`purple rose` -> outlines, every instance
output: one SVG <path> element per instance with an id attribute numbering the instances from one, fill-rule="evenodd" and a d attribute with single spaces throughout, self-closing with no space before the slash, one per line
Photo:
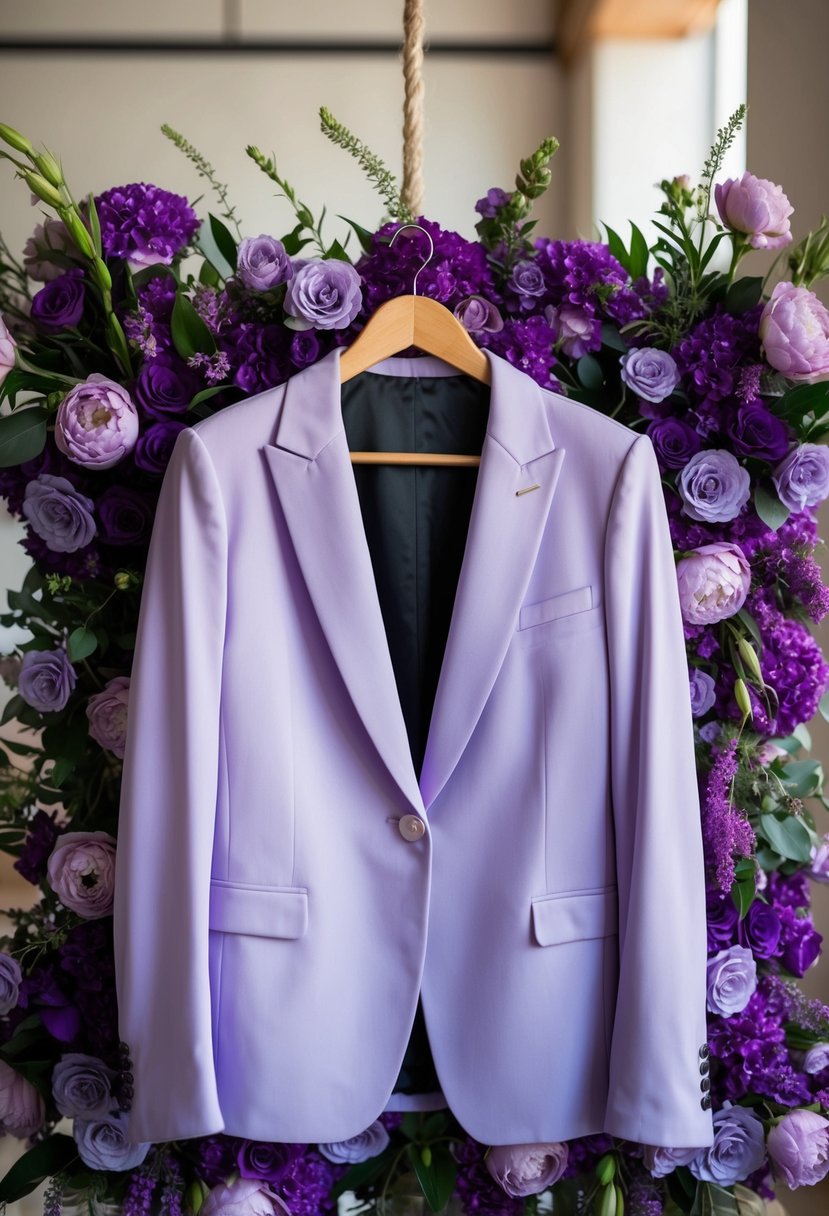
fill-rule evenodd
<path id="1" fill-rule="evenodd" d="M 134 1168 L 143 1162 L 151 1146 L 147 1143 L 134 1144 L 127 1140 L 126 1116 L 124 1112 L 117 1111 L 103 1118 L 84 1119 L 74 1118 L 73 1133 L 81 1160 L 92 1169 L 123 1171 Z"/>
<path id="2" fill-rule="evenodd" d="M 723 449 L 705 449 L 691 458 L 680 474 L 677 488 L 683 503 L 683 512 L 692 519 L 709 523 L 730 521 L 738 516 L 748 501 L 750 494 L 750 477 L 746 469 L 742 467 L 732 453 Z"/>
<path id="3" fill-rule="evenodd" d="M 712 1145 L 700 1151 L 689 1164 L 689 1169 L 695 1178 L 726 1187 L 746 1178 L 762 1166 L 765 1160 L 764 1126 L 761 1120 L 749 1109 L 726 1102 L 723 1108 L 713 1114 L 714 1140 Z"/>
<path id="4" fill-rule="evenodd" d="M 259 292 L 266 291 L 288 280 L 293 275 L 293 267 L 282 241 L 262 233 L 261 236 L 245 238 L 239 245 L 237 256 L 237 275 L 244 286 L 251 290 Z"/>
<path id="5" fill-rule="evenodd" d="M 256 1179 L 239 1178 L 230 1185 L 219 1183 L 209 1192 L 200 1211 L 199 1216 L 272 1216 L 276 1213 L 282 1213 L 291 1216 L 289 1208 L 276 1193 Z"/>
<path id="6" fill-rule="evenodd" d="M 1 316 L 0 319 L 0 384 L 2 384 L 9 372 L 15 366 L 17 345 Z"/>
<path id="7" fill-rule="evenodd" d="M 732 944 L 737 927 L 739 915 L 730 894 L 723 894 L 717 889 L 707 891 L 706 904 L 706 916 L 709 953 L 713 953 L 725 946 Z"/>
<path id="8" fill-rule="evenodd" d="M 741 946 L 736 945 L 724 949 L 707 962 L 707 1001 L 709 1010 L 726 1018 L 743 1011 L 757 987 L 757 973 L 756 964 L 751 951 Z"/>
<path id="9" fill-rule="evenodd" d="M 45 333 L 56 333 L 68 328 L 77 326 L 82 318 L 85 300 L 85 286 L 83 269 L 77 268 L 68 271 L 51 280 L 33 296 L 31 304 L 31 317 Z"/>
<path id="10" fill-rule="evenodd" d="M 113 545 L 141 545 L 150 536 L 154 514 L 154 501 L 142 491 L 117 483 L 109 486 L 100 496 L 96 505 L 101 526 L 100 541 Z"/>
<path id="11" fill-rule="evenodd" d="M 111 915 L 113 900 L 116 840 L 110 834 L 100 831 L 87 832 L 71 831 L 60 835 L 48 859 L 47 874 L 49 883 L 64 905 L 86 919 L 91 919 Z"/>
<path id="12" fill-rule="evenodd" d="M 111 1086 L 118 1073 L 96 1057 L 80 1053 L 65 1053 L 56 1064 L 52 1076 L 52 1090 L 56 1105 L 62 1115 L 73 1118 L 77 1117 L 89 1120 L 106 1118 L 112 1111 L 115 1105 Z"/>
<path id="13" fill-rule="evenodd" d="M 584 354 L 597 350 L 601 347 L 601 320 L 584 309 L 571 305 L 564 305 L 559 308 L 549 304 L 543 311 L 544 318 L 555 332 L 555 342 L 568 357 L 581 358 Z"/>
<path id="14" fill-rule="evenodd" d="M 466 298 L 456 305 L 454 312 L 455 316 L 471 334 L 500 332 L 504 328 L 504 323 L 500 313 L 496 306 L 480 295 L 473 295 Z"/>
<path id="15" fill-rule="evenodd" d="M 764 960 L 773 957 L 779 945 L 782 928 L 780 917 L 774 907 L 759 900 L 754 900 L 744 920 L 740 922 L 738 932 L 740 943 L 751 950 L 755 958 Z"/>
<path id="16" fill-rule="evenodd" d="M 196 373 L 174 354 L 160 354 L 142 365 L 135 387 L 135 395 L 137 403 L 147 415 L 164 420 L 170 416 L 185 413 L 192 399 L 201 388 L 201 383 Z"/>
<path id="17" fill-rule="evenodd" d="M 815 928 L 811 918 L 807 916 L 799 917 L 789 912 L 790 920 L 783 928 L 783 938 L 784 942 L 780 957 L 783 966 L 795 976 L 802 977 L 815 962 L 820 955 L 822 936 Z"/>
<path id="18" fill-rule="evenodd" d="M 139 437 L 133 452 L 133 459 L 136 467 L 147 473 L 162 476 L 170 459 L 178 433 L 186 427 L 185 423 L 171 420 L 152 423 Z"/>
<path id="19" fill-rule="evenodd" d="M 4 952 L 0 952 L 0 1016 L 5 1015 L 17 1005 L 20 985 L 22 980 L 22 972 L 18 961 L 10 955 Z"/>
<path id="20" fill-rule="evenodd" d="M 91 695 L 87 703 L 86 712 L 89 725 L 89 733 L 102 747 L 111 751 L 120 758 L 124 758 L 130 678 L 126 676 L 113 677 L 101 692 Z"/>
<path id="21" fill-rule="evenodd" d="M 74 552 L 90 543 L 96 533 L 96 525 L 93 516 L 94 502 L 77 490 L 67 478 L 41 472 L 25 486 L 22 512 L 36 534 L 55 552 Z"/>
<path id="22" fill-rule="evenodd" d="M 389 1135 L 383 1124 L 378 1119 L 368 1127 L 364 1132 L 345 1141 L 322 1144 L 318 1145 L 319 1152 L 330 1161 L 336 1164 L 346 1163 L 350 1164 L 359 1163 L 380 1155 L 389 1143 Z"/>
<path id="23" fill-rule="evenodd" d="M 814 293 L 804 287 L 796 287 L 790 282 L 777 283 L 761 315 L 759 331 L 766 359 L 771 366 L 789 379 L 796 381 L 811 381 L 825 378 L 829 373 L 829 313 Z"/>
<path id="24" fill-rule="evenodd" d="M 510 276 L 509 285 L 513 291 L 521 298 L 521 307 L 526 308 L 535 308 L 538 297 L 546 291 L 546 284 L 542 270 L 533 260 L 523 260 L 516 263 Z"/>
<path id="25" fill-rule="evenodd" d="M 829 1121 L 814 1111 L 797 1109 L 787 1113 L 769 1132 L 767 1144 L 775 1175 L 791 1189 L 806 1185 L 814 1185 L 822 1180 L 829 1171 Z"/>
<path id="26" fill-rule="evenodd" d="M 45 1104 L 39 1092 L 30 1081 L 15 1070 L 4 1060 L 0 1060 L 0 1135 L 9 1134 L 20 1139 L 26 1139 L 40 1129 L 45 1119 Z"/>
<path id="27" fill-rule="evenodd" d="M 485 196 L 478 200 L 475 205 L 476 212 L 485 218 L 494 218 L 497 210 L 508 202 L 511 196 L 510 194 L 499 188 L 490 188 Z"/>
<path id="28" fill-rule="evenodd" d="M 357 271 L 350 263 L 335 259 L 312 259 L 305 261 L 296 260 L 294 274 L 288 282 L 284 304 L 290 327 L 299 330 L 310 328 L 325 329 L 342 329 L 350 325 L 360 310 L 362 303 L 361 279 Z"/>
<path id="29" fill-rule="evenodd" d="M 198 217 L 186 198 L 146 183 L 133 183 L 105 191 L 95 199 L 102 232 L 102 243 L 105 256 L 125 259 L 133 269 L 159 264 L 170 264 L 175 256 L 192 240 L 199 226 Z"/>
<path id="30" fill-rule="evenodd" d="M 802 1070 L 809 1075 L 815 1075 L 820 1073 L 829 1067 L 829 1043 L 825 1042 L 821 1042 L 814 1045 L 805 1053 L 802 1064 Z"/>
<path id="31" fill-rule="evenodd" d="M 715 197 L 717 209 L 724 224 L 733 231 L 749 236 L 749 245 L 755 249 L 779 249 L 792 242 L 789 218 L 794 211 L 781 187 L 766 179 L 758 178 L 746 171 L 740 179 L 729 179 L 715 187 Z"/>
<path id="32" fill-rule="evenodd" d="M 750 402 L 739 406 L 734 422 L 728 429 L 736 451 L 743 455 L 757 458 L 772 462 L 779 461 L 788 451 L 788 429 L 783 421 L 771 413 L 760 402 Z"/>
<path id="33" fill-rule="evenodd" d="M 735 614 L 745 602 L 751 583 L 751 573 L 747 560 L 738 545 L 716 542 L 698 548 L 677 563 L 677 575 L 680 603 L 684 620 L 689 625 L 713 624 Z"/>
<path id="34" fill-rule="evenodd" d="M 698 1147 L 690 1148 L 670 1148 L 658 1146 L 644 1146 L 643 1160 L 646 1167 L 653 1177 L 662 1178 L 672 1173 L 680 1166 L 688 1165 L 700 1151 Z"/>
<path id="35" fill-rule="evenodd" d="M 312 364 L 319 357 L 320 347 L 319 341 L 315 333 L 311 330 L 298 331 L 293 335 L 290 346 L 290 358 L 295 367 L 302 368 Z"/>
<path id="36" fill-rule="evenodd" d="M 539 1193 L 555 1183 L 562 1175 L 566 1167 L 569 1151 L 566 1142 L 493 1146 L 488 1150 L 485 1161 L 489 1173 L 501 1187 L 507 1195 L 516 1198 Z"/>
<path id="37" fill-rule="evenodd" d="M 714 679 L 707 673 L 698 667 L 694 667 L 689 670 L 690 691 L 692 715 L 696 717 L 702 717 L 713 705 L 716 699 Z"/>
<path id="38" fill-rule="evenodd" d="M 652 421 L 647 428 L 647 433 L 652 442 L 660 465 L 667 469 L 676 469 L 684 467 L 688 462 L 700 449 L 702 441 L 696 430 L 683 420 L 672 417 Z"/>
<path id="39" fill-rule="evenodd" d="M 790 511 L 801 511 L 808 506 L 815 506 L 829 496 L 829 449 L 821 444 L 805 443 L 792 450 L 773 472 L 772 478 L 781 501 Z"/>
<path id="40" fill-rule="evenodd" d="M 93 373 L 86 380 L 71 389 L 59 406 L 56 414 L 54 436 L 57 447 L 67 457 L 80 465 L 98 469 L 108 468 L 119 462 L 134 446 L 139 432 L 139 418 L 136 408 L 125 389 L 115 382 L 97 373 Z"/>
<path id="41" fill-rule="evenodd" d="M 672 356 L 667 352 L 653 348 L 634 348 L 627 351 L 620 359 L 622 380 L 639 396 L 652 403 L 658 404 L 670 396 L 679 383 L 680 375 L 677 365 Z"/>
<path id="42" fill-rule="evenodd" d="M 57 648 L 49 651 L 31 650 L 24 653 L 18 679 L 18 690 L 25 702 L 41 713 L 57 712 L 64 708 L 75 686 L 77 676 L 64 648 Z"/>
<path id="43" fill-rule="evenodd" d="M 263 1142 L 242 1140 L 237 1151 L 236 1162 L 240 1175 L 244 1178 L 248 1178 L 276 1183 L 280 1182 L 287 1169 L 302 1151 L 296 1145 L 273 1142 Z"/>

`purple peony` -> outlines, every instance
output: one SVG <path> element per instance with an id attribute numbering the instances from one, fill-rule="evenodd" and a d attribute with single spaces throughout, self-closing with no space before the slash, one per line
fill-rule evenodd
<path id="1" fill-rule="evenodd" d="M 49 883 L 64 905 L 86 919 L 90 919 L 111 915 L 113 901 L 116 840 L 108 833 L 100 831 L 87 832 L 71 831 L 60 834 L 47 863 L 47 874 Z"/>
<path id="2" fill-rule="evenodd" d="M 741 455 L 762 459 L 771 462 L 779 461 L 787 452 L 789 444 L 788 430 L 784 422 L 771 413 L 759 402 L 749 402 L 740 406 L 733 421 L 728 429 L 735 449 Z"/>
<path id="3" fill-rule="evenodd" d="M 829 377 L 829 313 L 814 293 L 804 287 L 796 287 L 790 282 L 777 283 L 761 315 L 759 331 L 766 359 L 771 366 L 789 379 L 796 381 L 810 381 Z"/>
<path id="4" fill-rule="evenodd" d="M 96 526 L 93 516 L 94 502 L 77 490 L 67 478 L 47 473 L 40 473 L 26 484 L 22 509 L 23 515 L 37 535 L 55 552 L 73 552 L 89 544 L 96 534 Z"/>
<path id="5" fill-rule="evenodd" d="M 697 667 L 692 667 L 689 673 L 691 702 L 692 716 L 701 717 L 711 709 L 716 700 L 715 681 L 708 673 Z"/>
<path id="6" fill-rule="evenodd" d="M 705 449 L 692 457 L 682 471 L 678 480 L 678 491 L 683 502 L 683 512 L 692 519 L 709 523 L 730 521 L 738 516 L 748 501 L 750 494 L 750 477 L 746 469 L 742 467 L 732 453 L 723 449 Z"/>
<path id="7" fill-rule="evenodd" d="M 698 1179 L 726 1187 L 746 1178 L 762 1166 L 765 1160 L 764 1130 L 762 1121 L 751 1111 L 743 1107 L 725 1103 L 722 1109 L 713 1114 L 714 1140 L 712 1145 L 700 1151 L 689 1164 L 690 1172 Z"/>
<path id="8" fill-rule="evenodd" d="M 41 1128 L 45 1117 L 45 1104 L 39 1092 L 30 1081 L 14 1069 L 4 1060 L 0 1060 L 0 1135 L 9 1134 L 19 1139 L 26 1139 Z"/>
<path id="9" fill-rule="evenodd" d="M 742 550 L 736 545 L 718 542 L 699 548 L 676 563 L 680 603 L 684 620 L 690 625 L 712 624 L 735 614 L 744 604 L 751 582 L 751 572 Z"/>
<path id="10" fill-rule="evenodd" d="M 767 1142 L 768 1152 L 773 1164 L 775 1175 L 791 1189 L 820 1182 L 829 1172 L 829 1121 L 814 1111 L 799 1109 L 790 1111 L 770 1130 Z"/>
<path id="11" fill-rule="evenodd" d="M 757 968 L 751 951 L 741 946 L 732 946 L 721 951 L 707 962 L 707 1003 L 710 1011 L 725 1017 L 741 1012 L 747 1005 L 757 986 Z"/>
<path id="12" fill-rule="evenodd" d="M 304 261 L 298 260 L 294 263 L 295 271 L 287 286 L 284 305 L 290 327 L 299 330 L 310 328 L 325 329 L 344 329 L 355 319 L 362 305 L 361 279 L 356 269 L 350 263 L 336 259 L 311 259 Z"/>
<path id="13" fill-rule="evenodd" d="M 200 1211 L 199 1216 L 272 1216 L 281 1212 L 291 1216 L 290 1210 L 281 1198 L 266 1185 L 259 1180 L 240 1177 L 230 1185 L 219 1183 L 209 1192 Z"/>
<path id="14" fill-rule="evenodd" d="M 51 280 L 33 296 L 31 304 L 31 317 L 42 331 L 48 334 L 55 333 L 78 325 L 83 315 L 85 300 L 84 270 L 77 268 L 68 271 Z"/>
<path id="15" fill-rule="evenodd" d="M 654 1177 L 659 1178 L 666 1177 L 675 1171 L 678 1166 L 688 1165 L 700 1151 L 698 1147 L 688 1148 L 671 1148 L 656 1146 L 645 1146 L 643 1154 L 643 1161 L 650 1174 Z"/>
<path id="16" fill-rule="evenodd" d="M 139 432 L 139 420 L 136 408 L 125 389 L 115 382 L 97 373 L 93 373 L 87 379 L 70 390 L 59 406 L 56 414 L 54 436 L 57 447 L 65 456 L 83 466 L 98 469 L 110 468 L 124 458 L 134 447 Z"/>
<path id="17" fill-rule="evenodd" d="M 58 712 L 65 707 L 75 686 L 77 676 L 64 648 L 57 648 L 49 651 L 31 650 L 24 653 L 18 679 L 18 691 L 26 703 L 42 713 Z"/>
<path id="18" fill-rule="evenodd" d="M 655 348 L 634 348 L 627 351 L 620 359 L 622 381 L 639 396 L 652 403 L 658 404 L 670 396 L 679 383 L 680 374 L 675 361 L 669 353 Z"/>
<path id="19" fill-rule="evenodd" d="M 101 746 L 120 758 L 124 756 L 127 720 L 130 678 L 126 676 L 119 676 L 111 679 L 102 691 L 91 696 L 87 702 L 86 713 L 89 725 L 89 734 Z"/>
<path id="20" fill-rule="evenodd" d="M 192 240 L 199 226 L 198 216 L 184 197 L 145 183 L 135 183 L 107 190 L 95 200 L 101 227 L 104 256 L 124 259 L 134 268 L 159 264 L 170 264 L 175 256 Z"/>
<path id="21" fill-rule="evenodd" d="M 135 386 L 135 401 L 147 415 L 163 420 L 173 415 L 184 414 L 192 399 L 202 386 L 197 374 L 174 354 L 162 353 L 143 364 Z"/>
<path id="22" fill-rule="evenodd" d="M 791 243 L 790 217 L 794 210 L 781 187 L 766 179 L 758 178 L 746 170 L 740 179 L 729 179 L 715 187 L 715 197 L 717 209 L 724 224 L 733 231 L 746 235 L 750 246 L 755 249 L 779 249 Z"/>
<path id="23" fill-rule="evenodd" d="M 263 234 L 257 237 L 246 237 L 239 245 L 237 256 L 237 276 L 244 286 L 253 291 L 262 292 L 275 287 L 293 276 L 293 267 L 282 241 L 267 235 Z"/>
<path id="24" fill-rule="evenodd" d="M 647 433 L 651 440 L 659 463 L 665 469 L 676 469 L 684 467 L 688 462 L 701 448 L 701 437 L 688 423 L 678 418 L 668 417 L 652 421 L 647 428 Z"/>
<path id="25" fill-rule="evenodd" d="M 501 1187 L 507 1195 L 516 1198 L 539 1193 L 555 1183 L 563 1175 L 568 1159 L 568 1147 L 566 1143 L 549 1143 L 494 1146 L 489 1149 L 486 1156 L 486 1166 L 490 1174 Z"/>
<path id="26" fill-rule="evenodd" d="M 471 334 L 488 333 L 496 333 L 503 329 L 504 322 L 499 311 L 496 306 L 482 296 L 478 295 L 473 295 L 466 298 L 455 306 L 454 314 Z"/>
<path id="27" fill-rule="evenodd" d="M 72 1052 L 63 1054 L 54 1068 L 52 1076 L 52 1091 L 57 1108 L 63 1116 L 90 1120 L 106 1118 L 116 1105 L 112 1093 L 112 1083 L 119 1074 L 99 1058 L 81 1053 Z"/>
<path id="28" fill-rule="evenodd" d="M 84 1119 L 74 1118 L 73 1133 L 81 1160 L 92 1169 L 122 1171 L 132 1169 L 143 1162 L 151 1146 L 146 1143 L 131 1143 L 127 1138 L 126 1113 L 118 1111 L 101 1118 Z"/>
<path id="29" fill-rule="evenodd" d="M 10 955 L 4 952 L 0 952 L 0 1016 L 5 1015 L 17 1005 L 20 986 L 22 979 L 22 972 L 18 961 Z"/>
<path id="30" fill-rule="evenodd" d="M 808 506 L 815 506 L 829 496 L 829 449 L 822 444 L 804 443 L 792 450 L 773 472 L 773 480 L 782 504 L 792 511 L 801 511 Z"/>
<path id="31" fill-rule="evenodd" d="M 345 1141 L 322 1144 L 318 1145 L 319 1152 L 328 1160 L 336 1164 L 352 1164 L 361 1162 L 380 1155 L 390 1142 L 387 1130 L 380 1121 L 376 1120 L 365 1131 Z"/>

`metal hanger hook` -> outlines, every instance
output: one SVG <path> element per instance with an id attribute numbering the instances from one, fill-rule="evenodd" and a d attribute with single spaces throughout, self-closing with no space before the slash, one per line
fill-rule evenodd
<path id="1" fill-rule="evenodd" d="M 417 295 L 416 288 L 418 276 L 431 260 L 434 255 L 434 242 L 429 232 L 420 224 L 413 222 L 403 224 L 398 228 L 390 239 L 389 244 L 391 248 L 400 232 L 408 228 L 413 228 L 417 229 L 425 234 L 429 242 L 430 250 L 429 255 L 415 273 L 412 288 L 412 294 Z"/>

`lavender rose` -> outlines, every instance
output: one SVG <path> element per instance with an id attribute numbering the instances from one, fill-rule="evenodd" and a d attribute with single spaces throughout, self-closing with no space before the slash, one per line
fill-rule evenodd
<path id="1" fill-rule="evenodd" d="M 695 667 L 690 669 L 689 676 L 692 714 L 695 717 L 701 717 L 710 710 L 715 701 L 715 681 L 710 675 L 699 668 Z"/>
<path id="2" fill-rule="evenodd" d="M 112 912 L 116 841 L 110 834 L 101 831 L 87 832 L 63 832 L 58 838 L 47 862 L 47 874 L 50 885 L 64 905 L 86 919 L 94 919 L 108 915 Z"/>
<path id="3" fill-rule="evenodd" d="M 779 461 L 787 452 L 789 444 L 789 433 L 785 423 L 770 412 L 760 402 L 749 402 L 740 406 L 729 431 L 735 448 L 740 454 L 773 462 Z"/>
<path id="4" fill-rule="evenodd" d="M 791 1189 L 820 1182 L 829 1172 L 829 1121 L 814 1111 L 797 1109 L 787 1113 L 769 1132 L 767 1144 L 768 1152 L 774 1167 L 774 1173 Z"/>
<path id="5" fill-rule="evenodd" d="M 794 210 L 781 187 L 766 179 L 758 178 L 746 171 L 740 179 L 729 179 L 715 187 L 715 198 L 718 211 L 723 222 L 731 230 L 748 236 L 750 247 L 757 249 L 779 249 L 792 242 L 789 218 Z"/>
<path id="6" fill-rule="evenodd" d="M 22 972 L 18 961 L 10 955 L 4 952 L 0 952 L 0 1016 L 6 1014 L 17 1005 L 20 985 L 22 980 Z"/>
<path id="7" fill-rule="evenodd" d="M 622 380 L 639 396 L 652 403 L 660 403 L 672 394 L 680 379 L 680 373 L 672 356 L 667 352 L 652 348 L 634 348 L 627 351 L 620 359 Z"/>
<path id="8" fill-rule="evenodd" d="M 486 1154 L 486 1165 L 490 1174 L 509 1196 L 516 1198 L 539 1193 L 556 1182 L 562 1175 L 566 1168 L 569 1152 L 567 1143 L 551 1143 L 492 1146 Z"/>
<path id="9" fill-rule="evenodd" d="M 75 1118 L 73 1126 L 73 1133 L 81 1160 L 92 1169 L 122 1171 L 132 1169 L 142 1163 L 152 1145 L 145 1143 L 134 1144 L 127 1140 L 126 1114 L 118 1110 L 105 1118 L 83 1119 Z"/>
<path id="10" fill-rule="evenodd" d="M 85 286 L 83 269 L 77 268 L 60 275 L 49 282 L 33 296 L 31 306 L 31 317 L 45 333 L 55 333 L 78 325 L 83 315 L 85 300 Z"/>
<path id="11" fill-rule="evenodd" d="M 829 883 L 829 833 L 822 838 L 820 845 L 812 846 L 809 870 L 808 872 L 811 879 L 824 883 Z"/>
<path id="12" fill-rule="evenodd" d="M 138 411 L 124 388 L 115 382 L 94 372 L 86 381 L 73 387 L 61 403 L 56 414 L 54 437 L 58 449 L 70 459 L 83 466 L 100 469 L 108 468 L 122 460 L 134 447 L 139 431 Z"/>
<path id="13" fill-rule="evenodd" d="M 713 1114 L 714 1140 L 712 1145 L 700 1151 L 689 1164 L 690 1172 L 699 1180 L 710 1182 L 726 1187 L 749 1176 L 762 1166 L 765 1160 L 764 1130 L 762 1121 L 749 1109 L 726 1102 L 723 1108 Z"/>
<path id="14" fill-rule="evenodd" d="M 538 297 L 543 294 L 546 289 L 546 283 L 541 268 L 532 260 L 523 260 L 516 263 L 512 271 L 509 281 L 509 286 L 520 298 L 521 308 L 535 308 Z"/>
<path id="15" fill-rule="evenodd" d="M 504 323 L 500 313 L 496 306 L 480 295 L 472 295 L 461 301 L 454 309 L 454 315 L 470 333 L 493 333 L 500 332 L 504 327 Z"/>
<path id="16" fill-rule="evenodd" d="M 773 368 L 793 381 L 809 381 L 826 378 L 829 374 L 829 313 L 814 293 L 804 287 L 796 287 L 790 282 L 777 283 L 760 317 L 759 332 L 766 359 Z"/>
<path id="17" fill-rule="evenodd" d="M 822 445 L 811 443 L 804 443 L 792 451 L 773 472 L 772 478 L 782 503 L 791 511 L 800 511 L 809 506 L 815 506 L 829 496 L 829 449 Z"/>
<path id="18" fill-rule="evenodd" d="M 288 281 L 284 304 L 289 326 L 298 330 L 312 328 L 327 330 L 346 328 L 356 317 L 362 305 L 361 279 L 357 271 L 350 263 L 335 259 L 312 259 L 305 261 L 295 260 L 293 277 Z"/>
<path id="19" fill-rule="evenodd" d="M 821 1042 L 814 1045 L 805 1053 L 802 1064 L 802 1070 L 809 1075 L 815 1075 L 829 1068 L 829 1043 L 825 1042 Z"/>
<path id="20" fill-rule="evenodd" d="M 746 469 L 742 467 L 732 453 L 723 449 L 707 449 L 694 455 L 680 473 L 677 489 L 683 502 L 683 512 L 692 519 L 705 522 L 727 522 L 737 517 L 748 501 L 750 494 L 750 477 Z"/>
<path id="21" fill-rule="evenodd" d="M 93 516 L 94 502 L 77 490 L 67 478 L 47 473 L 41 473 L 26 484 L 21 511 L 36 534 L 55 552 L 74 552 L 90 543 L 96 533 L 96 525 Z"/>
<path id="22" fill-rule="evenodd" d="M 644 1146 L 643 1160 L 646 1167 L 652 1176 L 658 1178 L 663 1178 L 674 1172 L 677 1167 L 689 1164 L 700 1151 L 698 1147 L 688 1148 L 671 1148 L 656 1146 Z"/>
<path id="23" fill-rule="evenodd" d="M 9 372 L 15 366 L 17 345 L 4 322 L 0 316 L 0 384 L 2 384 Z"/>
<path id="24" fill-rule="evenodd" d="M 544 310 L 544 317 L 555 332 L 555 340 L 565 354 L 572 358 L 580 358 L 585 354 L 599 349 L 601 345 L 601 322 L 599 318 L 593 317 L 581 309 L 571 305 L 564 305 L 560 307 L 549 305 Z"/>
<path id="25" fill-rule="evenodd" d="M 677 563 L 677 575 L 680 603 L 684 620 L 689 625 L 713 624 L 735 614 L 743 606 L 750 587 L 751 573 L 747 560 L 738 545 L 721 542 L 700 547 Z"/>
<path id="26" fill-rule="evenodd" d="M 98 1058 L 81 1053 L 65 1053 L 54 1067 L 52 1078 L 52 1090 L 56 1105 L 62 1115 L 73 1118 L 77 1117 L 89 1120 L 104 1119 L 113 1111 L 114 1103 L 111 1086 L 118 1073 Z"/>
<path id="27" fill-rule="evenodd" d="M 700 449 L 702 440 L 696 430 L 683 420 L 672 417 L 652 421 L 647 428 L 647 433 L 653 444 L 658 461 L 663 468 L 676 469 L 684 467 L 688 462 Z"/>
<path id="28" fill-rule="evenodd" d="M 352 1164 L 365 1161 L 382 1153 L 389 1143 L 389 1135 L 383 1124 L 378 1119 L 362 1133 L 345 1141 L 322 1144 L 318 1145 L 319 1152 L 330 1161 L 336 1164 L 345 1163 Z"/>
<path id="29" fill-rule="evenodd" d="M 87 702 L 86 710 L 89 726 L 89 733 L 102 747 L 111 751 L 120 758 L 124 758 L 130 678 L 125 676 L 113 677 L 101 692 L 92 695 Z"/>
<path id="30" fill-rule="evenodd" d="M 726 1018 L 743 1011 L 757 987 L 757 968 L 751 950 L 735 945 L 721 951 L 707 962 L 707 1001 L 709 1010 Z"/>
<path id="31" fill-rule="evenodd" d="M 290 1216 L 290 1210 L 276 1193 L 256 1179 L 240 1178 L 230 1185 L 220 1183 L 209 1192 L 198 1216 L 274 1216 L 274 1213 L 284 1213 Z"/>
<path id="32" fill-rule="evenodd" d="M 288 280 L 293 274 L 293 267 L 282 241 L 262 233 L 257 237 L 246 237 L 239 245 L 237 256 L 237 275 L 244 286 L 253 291 L 266 291 Z"/>
<path id="33" fill-rule="evenodd" d="M 25 702 L 41 713 L 57 712 L 64 708 L 75 686 L 77 676 L 64 648 L 57 648 L 49 651 L 32 650 L 25 653 L 22 660 L 18 680 L 18 690 Z"/>
<path id="34" fill-rule="evenodd" d="M 26 1139 L 40 1129 L 45 1119 L 45 1105 L 43 1099 L 34 1085 L 3 1060 L 0 1060 L 0 1135 L 9 1134 L 20 1139 Z"/>

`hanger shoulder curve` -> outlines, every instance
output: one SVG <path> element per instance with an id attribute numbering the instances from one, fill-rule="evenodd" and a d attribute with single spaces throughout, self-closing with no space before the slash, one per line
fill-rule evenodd
<path id="1" fill-rule="evenodd" d="M 490 384 L 490 366 L 484 351 L 476 346 L 462 325 L 447 308 L 429 297 L 409 295 L 391 298 L 378 308 L 357 338 L 340 356 L 340 378 L 342 383 L 379 362 L 413 346 L 442 359 L 480 382 Z"/>

